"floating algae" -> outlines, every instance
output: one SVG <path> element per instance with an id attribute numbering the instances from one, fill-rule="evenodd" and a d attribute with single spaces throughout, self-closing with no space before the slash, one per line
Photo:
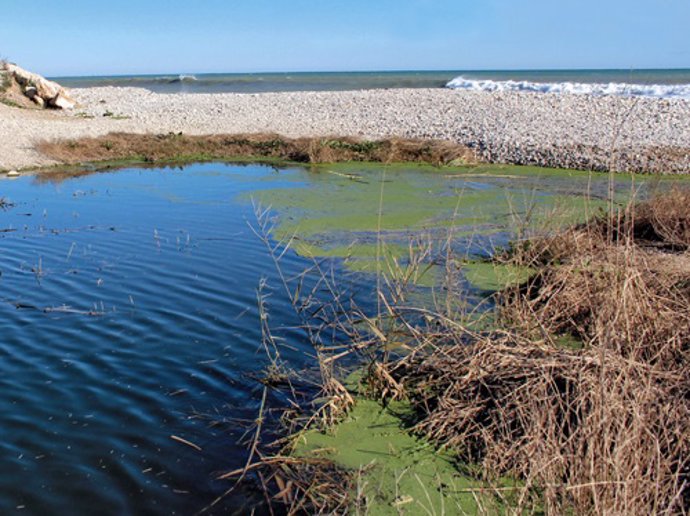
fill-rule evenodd
<path id="1" fill-rule="evenodd" d="M 460 472 L 451 453 L 438 450 L 431 444 L 410 434 L 404 427 L 404 420 L 412 416 L 409 402 L 393 402 L 383 408 L 378 402 L 359 397 L 356 404 L 345 420 L 327 432 L 315 430 L 308 431 L 299 438 L 294 452 L 295 456 L 328 458 L 338 465 L 358 474 L 356 482 L 366 501 L 366 513 L 373 515 L 426 514 L 475 514 L 479 511 L 478 498 L 486 506 L 496 502 L 487 495 L 482 495 L 482 483 Z"/>
<path id="2" fill-rule="evenodd" d="M 472 286 L 483 291 L 490 292 L 496 292 L 511 286 L 522 284 L 526 281 L 533 275 L 535 271 L 528 267 L 524 267 L 513 265 L 508 265 L 490 262 L 468 262 L 462 265 L 462 271 L 466 279 L 470 282 Z"/>
<path id="3" fill-rule="evenodd" d="M 296 238 L 292 246 L 300 255 L 314 257 L 339 257 L 352 271 L 387 272 L 386 263 L 393 259 L 402 264 L 409 258 L 409 242 L 422 236 L 435 243 L 436 252 L 451 238 L 462 255 L 489 257 L 495 248 L 504 246 L 517 235 L 534 230 L 552 229 L 579 222 L 605 208 L 609 176 L 602 174 L 530 167 L 490 165 L 438 168 L 427 165 L 395 164 L 341 163 L 315 166 L 299 171 L 291 171 L 288 184 L 279 188 L 267 188 L 252 194 L 263 206 L 270 206 L 279 214 L 274 236 L 281 239 Z M 631 176 L 621 175 L 615 177 L 616 201 L 622 203 L 629 197 Z M 435 282 L 431 274 L 420 280 L 425 286 Z M 640 186 L 650 182 L 649 178 L 635 177 L 636 184 Z M 381 242 L 385 243 L 386 253 L 379 252 Z"/>

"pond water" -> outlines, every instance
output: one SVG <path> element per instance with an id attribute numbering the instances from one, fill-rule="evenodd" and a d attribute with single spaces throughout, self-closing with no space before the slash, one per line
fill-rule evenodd
<path id="1" fill-rule="evenodd" d="M 410 167 L 383 173 L 381 167 L 359 166 L 306 169 L 256 165 L 200 164 L 178 169 L 125 170 L 72 177 L 30 176 L 0 182 L 0 195 L 14 204 L 0 213 L 0 387 L 0 514 L 193 514 L 203 509 L 230 486 L 215 479 L 219 473 L 241 467 L 246 459 L 245 433 L 256 416 L 263 388 L 250 374 L 267 365 L 261 346 L 257 288 L 264 277 L 268 281 L 270 321 L 285 342 L 283 358 L 297 369 L 312 367 L 308 344 L 296 324 L 291 305 L 281 292 L 277 271 L 264 245 L 248 226 L 256 221 L 251 198 L 273 206 L 278 222 L 276 235 L 300 234 L 301 255 L 289 250 L 280 262 L 285 276 L 295 275 L 310 265 L 309 255 L 329 256 L 337 276 L 348 282 L 365 307 L 372 288 L 368 273 L 352 273 L 343 266 L 343 255 L 360 253 L 359 260 L 370 260 L 371 233 L 380 227 L 390 242 L 403 240 L 416 230 L 446 231 L 454 225 L 461 247 L 477 246 L 471 254 L 487 254 L 492 245 L 505 243 L 515 216 L 528 210 L 518 198 L 553 208 L 555 199 L 574 198 L 584 193 L 588 175 L 552 174 L 526 169 L 480 169 L 450 173 Z M 243 512 L 258 499 L 257 493 L 236 490 L 208 513 Z M 605 177 L 595 177 L 596 188 L 603 189 Z M 629 188 L 629 180 L 619 180 L 622 192 Z"/>

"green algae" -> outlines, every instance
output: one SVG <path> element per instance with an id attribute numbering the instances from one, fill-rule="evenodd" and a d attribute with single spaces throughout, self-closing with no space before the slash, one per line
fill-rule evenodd
<path id="1" fill-rule="evenodd" d="M 496 214 L 492 207 L 492 202 L 496 196 L 495 192 L 457 185 L 447 180 L 438 172 L 423 172 L 413 169 L 399 170 L 387 177 L 383 177 L 380 166 L 378 171 L 360 171 L 363 180 L 356 181 L 329 174 L 316 172 L 311 174 L 309 185 L 304 188 L 285 188 L 261 192 L 258 196 L 262 203 L 288 215 L 278 228 L 282 234 L 296 233 L 304 238 L 334 232 L 384 232 L 418 230 L 446 227 L 451 220 L 457 225 L 473 226 Z M 456 210 L 462 211 L 462 217 L 453 217 Z"/>
<path id="2" fill-rule="evenodd" d="M 358 475 L 357 483 L 366 500 L 366 513 L 373 515 L 426 514 L 477 514 L 479 507 L 476 496 L 487 505 L 495 502 L 489 496 L 480 494 L 483 484 L 460 471 L 453 455 L 449 452 L 438 450 L 430 443 L 409 433 L 405 428 L 404 421 L 412 416 L 410 404 L 405 402 L 394 402 L 385 407 L 374 401 L 360 397 L 346 419 L 327 432 L 311 430 L 301 435 L 296 444 L 294 456 L 327 458 Z"/>
<path id="3" fill-rule="evenodd" d="M 528 267 L 496 263 L 492 262 L 468 262 L 462 265 L 462 271 L 465 277 L 475 288 L 488 292 L 494 292 L 502 290 L 510 286 L 522 284 L 530 278 L 536 271 Z"/>
<path id="4" fill-rule="evenodd" d="M 330 258 L 341 258 L 346 269 L 352 272 L 383 274 L 389 279 L 397 281 L 404 281 L 417 286 L 432 287 L 438 284 L 442 268 L 435 264 L 431 263 L 416 267 L 408 265 L 407 261 L 411 253 L 422 252 L 421 249 L 396 243 L 353 243 L 347 246 L 339 245 L 331 247 L 319 247 L 308 242 L 299 240 L 294 243 L 293 247 L 299 255 L 311 258 L 321 257 Z"/>
<path id="5" fill-rule="evenodd" d="M 263 205 L 272 207 L 279 216 L 275 234 L 278 239 L 298 236 L 303 245 L 296 248 L 297 252 L 307 251 L 309 256 L 346 258 L 351 270 L 382 270 L 371 255 L 371 245 L 360 245 L 375 239 L 401 244 L 415 236 L 429 233 L 438 243 L 449 237 L 468 237 L 495 238 L 500 246 L 516 235 L 535 230 L 553 229 L 581 222 L 606 208 L 609 174 L 503 165 L 487 165 L 452 167 L 435 167 L 428 165 L 361 163 L 339 163 L 327 165 L 314 165 L 284 179 L 288 184 L 278 188 L 266 188 L 252 195 Z M 615 177 L 616 203 L 625 203 L 630 196 L 632 182 L 639 187 L 658 179 L 622 174 Z"/>

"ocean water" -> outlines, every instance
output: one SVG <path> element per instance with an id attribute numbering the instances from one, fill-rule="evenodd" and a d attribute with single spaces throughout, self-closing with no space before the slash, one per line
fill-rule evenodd
<path id="1" fill-rule="evenodd" d="M 379 72 L 327 72 L 220 74 L 181 74 L 83 77 L 59 77 L 53 78 L 67 87 L 76 88 L 106 86 L 141 87 L 159 93 L 251 93 L 293 91 L 338 91 L 372 89 L 409 88 L 446 88 L 494 91 L 525 91 L 551 93 L 639 96 L 666 98 L 690 98 L 690 69 L 673 69 L 669 70 L 547 70 L 525 71 L 414 71 Z"/>

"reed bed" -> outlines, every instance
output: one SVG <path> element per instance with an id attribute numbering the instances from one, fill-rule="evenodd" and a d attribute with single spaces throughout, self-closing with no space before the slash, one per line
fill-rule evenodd
<path id="1" fill-rule="evenodd" d="M 439 444 L 454 449 L 465 462 L 479 464 L 485 480 L 496 482 L 505 475 L 521 480 L 522 486 L 511 500 L 516 513 L 528 508 L 541 507 L 550 515 L 572 511 L 579 514 L 677 514 L 687 510 L 690 404 L 687 398 L 690 386 L 687 375 L 665 371 L 645 363 L 630 361 L 614 351 L 594 348 L 580 351 L 559 349 L 548 344 L 504 336 L 491 336 L 469 344 L 445 345 L 429 356 L 405 365 L 396 371 L 419 410 L 421 420 L 414 429 Z"/>

